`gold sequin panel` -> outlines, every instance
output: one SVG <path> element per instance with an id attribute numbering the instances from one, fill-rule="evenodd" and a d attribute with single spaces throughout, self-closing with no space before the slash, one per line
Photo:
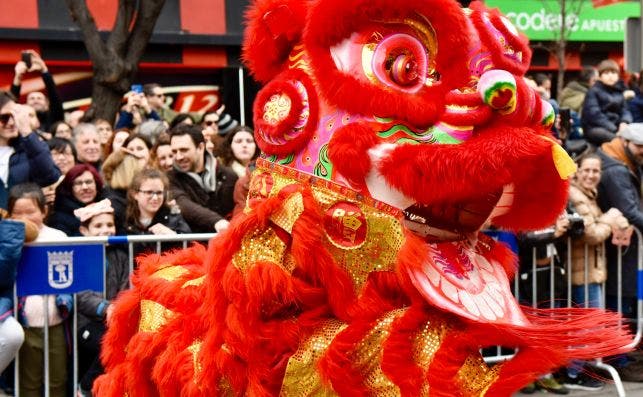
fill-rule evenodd
<path id="1" fill-rule="evenodd" d="M 413 359 L 419 367 L 423 368 L 426 373 L 448 330 L 447 324 L 443 322 L 427 321 L 420 330 L 414 337 L 414 344 Z M 429 384 L 425 379 L 419 397 L 424 397 L 429 396 Z"/>
<path id="2" fill-rule="evenodd" d="M 235 253 L 232 260 L 234 266 L 244 273 L 252 267 L 257 261 L 268 261 L 283 267 L 289 272 L 293 269 L 286 269 L 286 265 L 289 261 L 286 260 L 286 245 L 276 234 L 272 228 L 268 228 L 264 230 L 257 229 L 244 237 L 241 244 L 240 250 Z"/>
<path id="3" fill-rule="evenodd" d="M 142 299 L 140 304 L 141 308 L 141 315 L 139 325 L 139 331 L 144 332 L 156 332 L 170 320 L 174 315 L 176 314 L 159 303 L 149 300 Z"/>
<path id="4" fill-rule="evenodd" d="M 348 195 L 329 188 L 322 183 L 312 183 L 311 188 L 317 203 L 327 218 L 320 227 L 325 227 L 326 239 L 322 242 L 329 251 L 338 265 L 349 273 L 353 280 L 358 294 L 366 281 L 369 273 L 376 271 L 390 271 L 394 269 L 396 258 L 405 240 L 402 225 L 399 217 L 355 199 L 347 199 Z M 301 193 L 293 193 L 271 217 L 271 221 L 290 233 L 294 224 L 304 211 Z M 285 186 L 302 183 L 297 180 L 273 171 L 271 172 L 258 168 L 253 175 L 256 181 L 270 179 L 270 184 L 256 182 L 257 189 L 263 185 L 263 189 L 255 191 L 254 196 L 275 197 Z M 259 231 L 253 234 L 254 243 L 244 241 L 245 247 L 270 247 L 281 248 L 272 235 L 266 232 L 262 238 Z M 336 237 L 339 232 L 339 237 L 347 238 L 349 243 L 357 238 L 359 241 L 352 246 L 348 244 L 339 244 Z M 328 225 L 333 223 L 345 227 L 342 231 L 329 231 Z M 354 212 L 344 209 L 333 211 L 331 207 L 336 208 L 340 204 L 355 208 Z M 268 255 L 273 262 L 283 255 L 282 250 Z M 241 258 L 235 257 L 235 263 L 241 270 L 246 268 L 242 264 Z M 265 185 L 271 187 L 266 190 Z"/>
<path id="5" fill-rule="evenodd" d="M 329 347 L 331 342 L 337 334 L 347 327 L 346 325 L 337 320 L 327 320 L 321 324 L 319 328 L 306 340 L 302 342 L 298 350 L 289 360 L 282 385 L 280 396 L 285 397 L 302 397 L 306 396 L 329 397 L 337 395 L 330 386 L 323 384 L 320 376 L 317 370 L 317 363 L 321 357 L 325 354 Z"/>
<path id="6" fill-rule="evenodd" d="M 480 355 L 471 355 L 466 360 L 464 364 L 459 371 L 456 378 L 462 392 L 462 395 L 468 397 L 475 397 L 484 396 L 489 388 L 497 379 L 499 375 L 500 365 L 489 368 Z"/>
<path id="7" fill-rule="evenodd" d="M 364 379 L 364 385 L 368 387 L 372 395 L 380 397 L 396 397 L 400 395 L 400 389 L 386 377 L 381 368 L 384 341 L 389 337 L 393 322 L 404 313 L 405 309 L 399 309 L 388 313 L 383 317 L 379 319 L 377 323 L 362 340 L 357 345 L 355 349 L 351 354 L 354 367 L 359 369 Z"/>

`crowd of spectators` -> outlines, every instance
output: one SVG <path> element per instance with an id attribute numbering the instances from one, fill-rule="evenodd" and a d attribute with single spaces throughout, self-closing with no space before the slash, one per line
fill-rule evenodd
<path id="1" fill-rule="evenodd" d="M 577 162 L 578 170 L 571 182 L 567 209 L 550 228 L 518 235 L 521 272 L 521 297 L 525 304 L 550 307 L 566 306 L 568 293 L 572 304 L 587 307 L 604 307 L 621 312 L 625 317 L 636 319 L 637 290 L 642 287 L 637 284 L 638 254 L 638 238 L 632 227 L 643 230 L 643 213 L 641 209 L 641 167 L 643 163 L 643 120 L 640 116 L 642 103 L 639 79 L 633 78 L 627 83 L 623 80 L 620 66 L 614 61 L 606 58 L 595 67 L 583 67 L 578 79 L 568 83 L 560 94 L 560 103 L 551 100 L 545 75 L 536 75 L 533 79 L 542 98 L 551 101 L 557 114 L 557 121 L 552 131 L 563 146 Z M 523 392 L 531 393 L 539 389 L 556 394 L 567 394 L 571 388 L 591 391 L 600 390 L 603 385 L 587 363 L 576 362 L 555 376 L 547 376 L 526 387 Z M 617 368 L 622 380 L 643 382 L 643 365 L 638 351 L 632 354 L 613 357 L 608 361 Z M 622 270 L 619 277 L 618 265 L 620 259 Z M 572 291 L 567 291 L 568 279 Z"/>
<path id="2" fill-rule="evenodd" d="M 106 296 L 88 291 L 79 294 L 76 309 L 69 295 L 20 297 L 18 313 L 12 313 L 12 286 L 15 279 L 16 261 L 25 238 L 25 227 L 33 241 L 63 240 L 70 236 L 95 236 L 153 234 L 158 235 L 219 232 L 227 229 L 235 204 L 233 194 L 239 175 L 246 177 L 246 169 L 258 155 L 252 129 L 240 125 L 226 113 L 224 107 L 204 113 L 177 113 L 167 106 L 163 87 L 156 83 L 147 84 L 125 95 L 114 125 L 108 120 L 84 120 L 80 111 L 65 115 L 54 81 L 41 57 L 35 51 L 28 51 L 32 61 L 30 67 L 22 61 L 17 62 L 11 92 L 0 91 L 0 208 L 3 212 L 0 228 L 7 240 L 0 243 L 0 270 L 3 276 L 0 287 L 0 373 L 6 368 L 17 353 L 21 359 L 19 391 L 21 396 L 41 396 L 43 386 L 43 328 L 48 325 L 50 344 L 49 384 L 51 396 L 68 396 L 70 388 L 68 372 L 68 315 L 74 308 L 79 314 L 78 328 L 80 375 L 79 395 L 90 395 L 92 382 L 102 371 L 98 358 L 99 344 L 110 309 L 110 300 L 128 285 L 129 269 L 128 254 L 116 246 L 108 246 L 104 264 L 107 271 Z M 28 92 L 24 105 L 19 102 L 22 78 L 28 73 L 40 73 L 46 92 Z M 135 254 L 156 250 L 156 244 L 136 246 Z M 42 310 L 46 299 L 50 311 L 47 319 Z M 162 248 L 171 248 L 173 244 L 167 242 Z"/>
<path id="3" fill-rule="evenodd" d="M 178 113 L 167 106 L 162 85 L 150 83 L 126 95 L 113 127 L 109 120 L 83 120 L 79 112 L 65 120 L 61 100 L 44 60 L 32 50 L 32 64 L 29 68 L 21 61 L 17 63 L 11 92 L 0 91 L 0 210 L 4 209 L 0 230 L 8 241 L 0 243 L 0 271 L 8 277 L 0 279 L 0 343 L 8 347 L 0 352 L 0 371 L 4 370 L 18 350 L 22 363 L 35 363 L 19 373 L 21 396 L 40 396 L 43 382 L 42 362 L 42 330 L 46 323 L 50 329 L 51 364 L 50 383 L 52 396 L 68 396 L 67 355 L 64 327 L 65 319 L 73 308 L 68 296 L 24 297 L 16 320 L 11 314 L 10 290 L 15 274 L 15 258 L 27 234 L 29 240 L 63 239 L 69 236 L 93 236 L 221 232 L 227 228 L 233 212 L 242 208 L 252 165 L 259 154 L 252 129 L 240 125 L 221 108 L 203 113 Z M 630 89 L 619 79 L 620 69 L 616 62 L 607 59 L 597 66 L 584 68 L 578 80 L 568 83 L 557 102 L 551 97 L 551 81 L 545 74 L 534 75 L 532 87 L 558 111 L 570 109 L 570 120 L 558 120 L 554 133 L 568 149 L 581 141 L 583 150 L 570 150 L 580 167 L 571 184 L 568 210 L 548 229 L 518 235 L 524 286 L 532 285 L 529 276 L 550 280 L 571 272 L 574 303 L 591 307 L 606 305 L 631 317 L 636 315 L 638 241 L 634 234 L 630 243 L 631 225 L 643 231 L 643 214 L 641 210 L 641 166 L 643 162 L 643 95 L 637 84 Z M 105 330 L 104 320 L 110 315 L 110 300 L 127 285 L 128 274 L 127 255 L 116 246 L 106 250 L 107 286 L 106 297 L 86 290 L 78 298 L 79 327 L 80 395 L 88 395 L 94 378 L 102 371 L 98 357 L 100 339 Z M 562 394 L 566 390 L 563 383 L 571 388 L 600 389 L 601 383 L 585 375 L 584 363 L 576 363 L 565 371 L 562 383 L 548 375 L 539 381 L 540 388 Z M 23 77 L 28 72 L 41 73 L 46 91 L 28 93 L 25 105 L 17 102 Z M 643 366 L 625 357 L 615 358 L 624 379 L 643 382 Z M 550 283 L 540 282 L 538 291 L 524 290 L 522 298 L 529 304 L 540 304 L 551 296 L 560 297 L 563 292 L 539 289 Z M 624 268 L 622 306 L 618 307 L 615 265 L 620 251 Z M 561 260 L 560 242 L 572 236 L 570 263 Z M 50 299 L 50 318 L 45 319 L 40 310 L 44 299 Z M 136 255 L 156 248 L 144 244 L 136 247 Z M 572 214 L 580 218 L 581 229 L 575 229 Z M 602 303 L 603 291 L 608 298 Z M 600 289 L 606 281 L 606 292 Z"/>

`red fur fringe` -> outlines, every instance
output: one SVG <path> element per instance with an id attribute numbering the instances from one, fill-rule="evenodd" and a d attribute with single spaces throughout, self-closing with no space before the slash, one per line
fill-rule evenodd
<path id="1" fill-rule="evenodd" d="M 296 0 L 256 0 L 248 9 L 245 16 L 247 25 L 244 34 L 244 44 L 242 50 L 242 59 L 257 80 L 265 83 L 275 76 L 283 69 L 293 45 L 300 39 L 306 16 L 305 2 Z"/>
<path id="2" fill-rule="evenodd" d="M 530 65 L 532 53 L 528 43 L 528 38 L 523 34 L 516 35 L 509 30 L 502 21 L 501 15 L 497 9 L 488 9 L 481 1 L 474 1 L 468 7 L 473 10 L 471 17 L 472 22 L 476 28 L 483 44 L 489 48 L 494 64 L 495 68 L 506 70 L 513 74 L 522 76 L 526 73 Z M 490 31 L 483 21 L 483 14 L 486 13 L 492 25 L 504 36 L 506 43 L 501 43 Z M 522 60 L 518 61 L 504 55 L 505 50 L 502 46 L 506 44 L 516 52 L 522 52 Z"/>
<path id="3" fill-rule="evenodd" d="M 351 186 L 357 190 L 365 190 L 364 180 L 366 176 L 371 169 L 371 161 L 367 151 L 377 143 L 377 139 L 371 128 L 362 123 L 352 123 L 337 130 L 332 137 L 328 145 L 329 149 L 328 154 L 330 159 L 336 168 L 337 172 L 347 179 Z"/>

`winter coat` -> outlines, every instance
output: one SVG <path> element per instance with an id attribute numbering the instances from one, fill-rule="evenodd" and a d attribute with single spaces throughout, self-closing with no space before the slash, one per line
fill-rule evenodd
<path id="1" fill-rule="evenodd" d="M 560 102 L 560 108 L 568 108 L 578 113 L 581 111 L 583 104 L 584 99 L 589 87 L 576 81 L 572 81 L 565 86 L 561 93 Z"/>
<path id="2" fill-rule="evenodd" d="M 126 221 L 127 195 L 127 190 L 123 189 L 118 189 L 104 188 L 104 197 L 109 199 L 114 210 L 114 218 L 116 229 L 116 235 L 126 235 L 127 233 L 125 225 Z"/>
<path id="3" fill-rule="evenodd" d="M 641 176 L 640 171 L 634 172 L 627 167 L 624 163 L 609 156 L 600 148 L 597 152 L 602 160 L 602 175 L 598 190 L 598 203 L 601 210 L 605 212 L 610 208 L 617 208 L 633 226 L 643 231 L 643 213 L 640 208 L 641 192 Z M 631 245 L 623 248 L 622 257 L 623 275 L 622 279 L 623 297 L 637 297 L 637 273 L 638 239 L 636 233 L 632 235 Z M 608 278 L 606 285 L 607 295 L 617 295 L 617 248 L 608 241 L 606 245 L 607 253 Z"/>
<path id="4" fill-rule="evenodd" d="M 588 283 L 603 283 L 607 277 L 607 273 L 603 250 L 603 243 L 611 236 L 612 225 L 616 225 L 616 216 L 623 218 L 621 214 L 613 211 L 605 214 L 600 209 L 596 200 L 596 191 L 589 191 L 577 184 L 571 184 L 569 192 L 569 201 L 573 206 L 577 213 L 583 217 L 584 225 L 583 237 L 572 240 L 571 264 L 572 280 L 573 285 L 585 285 L 585 246 L 587 246 L 588 260 L 587 264 L 588 274 Z M 627 225 L 627 220 L 623 220 Z"/>
<path id="5" fill-rule="evenodd" d="M 118 293 L 129 288 L 129 262 L 127 253 L 115 246 L 107 246 L 105 251 L 106 283 L 105 299 L 102 293 L 87 290 L 78 293 L 77 297 L 78 313 L 78 329 L 81 329 L 91 322 L 94 321 L 100 322 L 104 320 L 107 307 L 112 300 L 115 299 Z M 100 267 L 103 264 L 92 264 Z"/>
<path id="6" fill-rule="evenodd" d="M 13 312 L 13 288 L 16 277 L 16 266 L 20 259 L 25 236 L 25 226 L 23 222 L 2 219 L 0 222 L 0 234 L 2 237 L 0 240 L 0 323 Z"/>
<path id="7" fill-rule="evenodd" d="M 49 186 L 58 180 L 61 174 L 59 170 L 53 161 L 47 144 L 39 140 L 38 135 L 32 132 L 25 137 L 21 135 L 10 142 L 15 152 L 10 156 L 9 163 L 9 181 L 5 184 L 0 178 L 0 208 L 7 208 L 9 190 L 14 186 L 21 183 L 29 182 L 33 182 L 42 187 Z"/>
<path id="8" fill-rule="evenodd" d="M 57 192 L 54 203 L 53 212 L 47 221 L 47 225 L 54 228 L 62 231 L 70 237 L 81 236 L 79 229 L 80 227 L 80 221 L 74 214 L 74 210 L 86 206 L 71 195 Z M 94 201 L 94 202 L 101 201 L 104 197 L 100 191 Z"/>
<path id="9" fill-rule="evenodd" d="M 635 97 L 628 101 L 628 109 L 632 115 L 632 119 L 634 123 L 639 123 L 643 122 L 643 93 L 638 92 Z"/>
<path id="10" fill-rule="evenodd" d="M 211 192 L 206 191 L 192 176 L 175 168 L 168 173 L 171 195 L 176 201 L 186 222 L 194 233 L 211 233 L 215 231 L 214 224 L 220 220 L 226 218 L 232 211 L 234 207 L 233 194 L 237 176 L 233 171 L 226 167 L 216 164 L 216 189 Z"/>
<path id="11" fill-rule="evenodd" d="M 182 216 L 181 213 L 174 213 L 166 206 L 162 206 L 155 215 L 150 224 L 147 228 L 143 228 L 139 225 L 128 222 L 126 225 L 126 235 L 149 235 L 154 234 L 149 231 L 149 227 L 159 223 L 165 226 L 179 234 L 191 233 L 191 229 Z M 136 243 L 134 246 L 134 251 L 135 255 L 145 252 L 156 252 L 156 243 L 150 243 Z M 173 248 L 180 248 L 183 243 L 173 243 L 169 242 L 161 244 L 161 250 L 164 251 Z"/>
<path id="12" fill-rule="evenodd" d="M 632 123 L 632 117 L 627 107 L 623 94 L 622 89 L 617 86 L 609 86 L 597 81 L 587 92 L 583 105 L 581 115 L 581 121 L 583 129 L 586 133 L 589 129 L 600 127 L 614 133 L 618 131 L 620 122 L 628 123 Z"/>

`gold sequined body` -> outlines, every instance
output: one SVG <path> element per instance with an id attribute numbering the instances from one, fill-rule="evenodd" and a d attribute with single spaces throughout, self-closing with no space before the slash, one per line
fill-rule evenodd
<path id="1" fill-rule="evenodd" d="M 319 244 L 329 252 L 336 264 L 348 273 L 359 298 L 370 273 L 376 272 L 394 272 L 398 253 L 406 240 L 400 214 L 391 207 L 359 195 L 331 182 L 262 161 L 253 175 L 246 212 L 250 214 L 253 208 L 271 198 L 285 198 L 269 216 L 270 222 L 265 226 L 257 225 L 242 237 L 239 248 L 232 256 L 230 264 L 244 276 L 259 263 L 271 263 L 291 275 L 297 268 L 287 236 L 291 235 L 298 221 L 311 208 L 306 208 L 303 192 L 309 189 L 314 199 L 315 210 L 325 215 L 319 227 L 325 231 Z M 334 396 L 339 395 L 320 373 L 319 364 L 339 335 L 351 326 L 337 319 L 320 319 L 317 327 L 300 341 L 298 349 L 288 358 L 279 393 L 283 397 L 298 396 Z M 361 339 L 347 354 L 353 367 L 359 372 L 363 386 L 372 396 L 391 397 L 400 395 L 401 391 L 394 381 L 388 377 L 382 367 L 386 342 L 395 330 L 395 324 L 409 309 L 402 307 L 385 313 L 373 322 Z M 409 352 L 413 363 L 427 374 L 435 356 L 451 329 L 443 317 L 436 316 L 423 321 L 409 336 L 412 342 Z M 462 396 L 482 396 L 498 376 L 497 368 L 489 369 L 478 354 L 471 354 L 454 378 Z M 139 332 L 159 333 L 169 321 L 181 322 L 181 314 L 151 299 L 141 299 L 141 314 Z M 180 290 L 185 291 L 191 288 L 207 288 L 208 276 L 198 273 L 190 273 L 181 266 L 162 265 L 150 278 L 180 285 Z M 201 355 L 206 335 L 201 335 L 185 347 L 194 372 L 192 384 L 199 386 L 200 375 L 209 356 Z M 217 382 L 218 395 L 237 395 L 226 377 L 222 376 Z M 430 396 L 432 391 L 426 375 L 419 396 Z M 224 344 L 219 348 L 229 354 L 229 348 Z"/>

